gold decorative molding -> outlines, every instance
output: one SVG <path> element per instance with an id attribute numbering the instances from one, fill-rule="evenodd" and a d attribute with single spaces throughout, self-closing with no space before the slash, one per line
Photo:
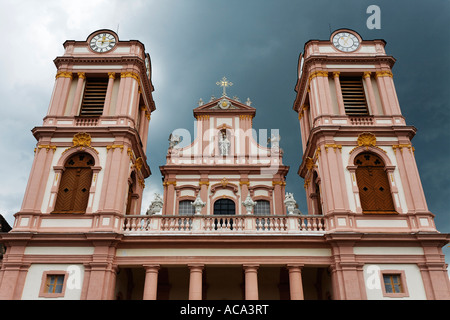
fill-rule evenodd
<path id="1" fill-rule="evenodd" d="M 315 163 L 313 159 L 309 157 L 307 157 L 305 161 L 305 164 L 308 171 L 314 168 L 315 167 Z"/>
<path id="2" fill-rule="evenodd" d="M 363 78 L 370 78 L 372 73 L 373 72 L 367 71 L 365 73 L 364 71 Z"/>
<path id="3" fill-rule="evenodd" d="M 85 147 L 89 147 L 91 146 L 91 142 L 92 140 L 90 135 L 86 133 L 77 133 L 76 135 L 75 133 L 73 140 L 72 140 L 74 148 L 75 147 L 81 147 L 81 148 Z"/>
<path id="4" fill-rule="evenodd" d="M 163 181 L 163 186 L 167 186 L 172 185 L 176 186 L 177 184 L 177 182 L 175 181 L 165 181 L 164 183 Z"/>
<path id="5" fill-rule="evenodd" d="M 86 79 L 86 75 L 85 72 L 78 72 L 77 74 L 79 79 Z"/>
<path id="6" fill-rule="evenodd" d="M 336 71 L 333 72 L 333 77 L 335 78 L 340 76 L 340 72 Z"/>
<path id="7" fill-rule="evenodd" d="M 240 186 L 245 185 L 249 186 L 250 184 L 250 182 L 248 181 L 240 181 L 239 185 L 240 183 Z"/>
<path id="8" fill-rule="evenodd" d="M 304 187 L 306 190 L 309 185 L 310 181 L 309 179 L 306 179 L 304 185 Z"/>
<path id="9" fill-rule="evenodd" d="M 333 148 L 335 152 L 337 148 L 338 149 L 341 151 L 342 151 L 342 145 L 332 144 L 326 144 L 324 145 L 326 152 L 328 152 L 328 148 Z"/>
<path id="10" fill-rule="evenodd" d="M 210 119 L 210 115 L 197 115 L 196 118 L 198 120 L 208 120 Z"/>
<path id="11" fill-rule="evenodd" d="M 375 76 L 376 78 L 381 77 L 391 77 L 391 78 L 393 77 L 393 73 L 390 71 L 377 71 Z"/>
<path id="12" fill-rule="evenodd" d="M 285 186 L 286 184 L 286 182 L 284 181 L 272 181 L 272 185 L 274 186 L 276 185 Z"/>
<path id="13" fill-rule="evenodd" d="M 56 79 L 61 77 L 68 78 L 72 79 L 73 77 L 73 76 L 72 72 L 62 71 L 58 71 L 55 77 Z"/>
<path id="14" fill-rule="evenodd" d="M 386 153 L 386 151 L 380 148 L 375 144 L 377 144 L 376 137 L 374 134 L 368 132 L 362 133 L 358 136 L 357 142 L 358 146 L 354 148 L 349 152 L 350 154 L 354 152 L 353 151 L 359 147 L 365 147 L 367 151 L 369 148 L 370 147 L 376 148 Z"/>
<path id="15" fill-rule="evenodd" d="M 401 152 L 403 152 L 403 148 L 408 148 L 410 152 L 415 152 L 415 148 L 410 144 L 400 144 L 398 145 L 393 145 L 392 147 L 394 151 L 395 154 L 396 152 L 397 151 L 395 150 L 400 149 Z"/>
<path id="16" fill-rule="evenodd" d="M 319 76 L 324 77 L 328 77 L 328 71 L 319 70 L 319 71 L 312 72 L 309 77 L 309 81 L 310 81 L 314 78 Z"/>
<path id="17" fill-rule="evenodd" d="M 240 120 L 252 120 L 253 118 L 253 116 L 251 115 L 239 115 Z"/>
<path id="18" fill-rule="evenodd" d="M 91 147 L 91 140 L 92 140 L 90 135 L 86 133 L 78 133 L 76 134 L 75 134 L 72 140 L 72 146 L 66 149 L 63 153 L 64 153 L 69 150 L 75 148 L 80 148 L 80 150 L 83 150 L 83 148 L 88 148 L 94 150 L 97 154 L 99 153 L 96 149 Z"/>
<path id="19" fill-rule="evenodd" d="M 108 75 L 109 79 L 115 79 L 115 72 L 108 72 Z"/>
<path id="20" fill-rule="evenodd" d="M 229 183 L 229 181 L 225 178 L 223 178 L 220 183 L 224 189 Z"/>
<path id="21" fill-rule="evenodd" d="M 209 181 L 199 181 L 199 186 L 200 186 L 204 185 L 209 186 L 210 182 L 209 184 Z"/>
<path id="22" fill-rule="evenodd" d="M 129 154 L 130 160 L 131 162 L 133 159 L 133 153 L 131 148 L 128 148 L 127 151 L 128 156 Z"/>
<path id="23" fill-rule="evenodd" d="M 140 171 L 141 170 L 144 163 L 143 159 L 140 157 L 138 158 L 137 158 L 135 162 L 134 167 Z"/>
<path id="24" fill-rule="evenodd" d="M 46 151 L 47 153 L 50 149 L 54 151 L 55 152 L 57 147 L 56 146 L 48 145 L 38 145 L 36 149 L 35 147 L 35 153 L 36 151 L 36 150 L 45 149 L 46 149 Z"/>
<path id="25" fill-rule="evenodd" d="M 142 189 L 146 188 L 145 187 L 145 183 L 144 179 L 139 178 L 138 181 L 138 182 Z"/>
<path id="26" fill-rule="evenodd" d="M 147 120 L 150 120 L 150 115 L 151 117 L 149 110 L 148 112 L 147 106 L 141 106 L 140 110 L 144 112 L 145 114 L 145 118 L 146 116 Z"/>
<path id="27" fill-rule="evenodd" d="M 139 75 L 137 73 L 133 72 L 125 72 L 121 73 L 121 78 L 125 78 L 129 77 L 133 78 L 139 82 L 140 81 L 139 79 Z"/>
<path id="28" fill-rule="evenodd" d="M 299 120 L 301 120 L 303 118 L 304 114 L 305 111 L 309 109 L 309 106 L 307 105 L 303 105 L 299 114 Z"/>
<path id="29" fill-rule="evenodd" d="M 372 147 L 376 146 L 376 137 L 374 134 L 370 133 L 363 133 L 359 135 L 357 141 L 358 146 L 362 146 L 367 147 L 372 146 Z"/>
<path id="30" fill-rule="evenodd" d="M 124 145 L 108 145 L 106 148 L 108 151 L 112 149 L 120 148 L 122 153 L 123 150 L 124 148 Z"/>
<path id="31" fill-rule="evenodd" d="M 318 160 L 321 153 L 321 148 L 322 147 L 318 146 L 314 154 L 313 158 L 316 162 Z"/>

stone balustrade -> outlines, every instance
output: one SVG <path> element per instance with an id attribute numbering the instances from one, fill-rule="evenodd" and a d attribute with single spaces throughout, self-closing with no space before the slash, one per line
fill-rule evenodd
<path id="1" fill-rule="evenodd" d="M 159 234 L 168 233 L 208 234 L 223 233 L 232 234 L 245 233 L 258 234 L 281 233 L 285 234 L 292 233 L 311 233 L 309 232 L 322 233 L 325 231 L 324 216 L 300 215 L 288 215 L 256 216 L 252 215 L 216 216 L 211 215 L 175 216 L 151 215 L 152 216 L 140 215 L 129 215 L 123 217 L 122 230 L 125 233 Z"/>

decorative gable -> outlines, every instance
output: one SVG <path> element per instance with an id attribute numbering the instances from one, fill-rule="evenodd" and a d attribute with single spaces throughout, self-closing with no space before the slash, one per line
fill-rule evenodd
<path id="1" fill-rule="evenodd" d="M 257 112 L 255 108 L 251 107 L 251 102 L 249 98 L 245 104 L 235 99 L 232 99 L 226 96 L 222 96 L 221 98 L 215 99 L 205 104 L 200 101 L 200 106 L 193 110 L 194 116 L 207 114 L 209 115 L 229 113 L 236 114 L 244 114 L 253 115 Z"/>

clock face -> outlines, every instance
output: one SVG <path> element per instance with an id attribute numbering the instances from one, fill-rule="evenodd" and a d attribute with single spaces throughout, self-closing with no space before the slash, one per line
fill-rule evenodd
<path id="1" fill-rule="evenodd" d="M 338 49 L 345 52 L 351 52 L 356 50 L 359 46 L 359 41 L 357 37 L 353 34 L 348 32 L 338 32 L 333 38 L 333 45 Z"/>
<path id="2" fill-rule="evenodd" d="M 116 39 L 113 35 L 109 33 L 104 32 L 99 34 L 98 34 L 93 37 L 90 42 L 90 47 L 93 51 L 100 52 L 105 52 L 109 51 L 114 48 L 114 47 L 116 43 Z"/>

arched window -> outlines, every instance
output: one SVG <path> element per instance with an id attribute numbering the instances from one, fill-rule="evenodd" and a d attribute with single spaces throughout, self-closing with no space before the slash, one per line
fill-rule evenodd
<path id="1" fill-rule="evenodd" d="M 192 200 L 183 200 L 179 202 L 179 215 L 194 215 L 195 213 L 195 209 L 193 205 L 191 203 L 194 201 Z"/>
<path id="2" fill-rule="evenodd" d="M 355 158 L 354 163 L 357 167 L 356 172 L 356 176 L 363 213 L 396 213 L 390 189 L 388 177 L 385 171 L 385 165 L 382 159 L 378 156 L 374 154 L 365 152 L 359 155 Z"/>
<path id="3" fill-rule="evenodd" d="M 55 206 L 54 212 L 67 213 L 85 213 L 87 207 L 89 196 L 89 192 L 92 180 L 93 171 L 91 167 L 93 166 L 95 162 L 92 156 L 86 153 L 77 153 L 68 159 L 65 164 L 65 168 L 61 178 Z"/>
<path id="4" fill-rule="evenodd" d="M 235 204 L 232 200 L 228 199 L 219 199 L 221 200 L 217 200 L 214 204 L 214 215 L 235 215 Z"/>
<path id="5" fill-rule="evenodd" d="M 270 215 L 270 202 L 265 200 L 257 200 L 254 209 L 254 214 L 257 215 L 263 216 L 266 215 Z"/>

